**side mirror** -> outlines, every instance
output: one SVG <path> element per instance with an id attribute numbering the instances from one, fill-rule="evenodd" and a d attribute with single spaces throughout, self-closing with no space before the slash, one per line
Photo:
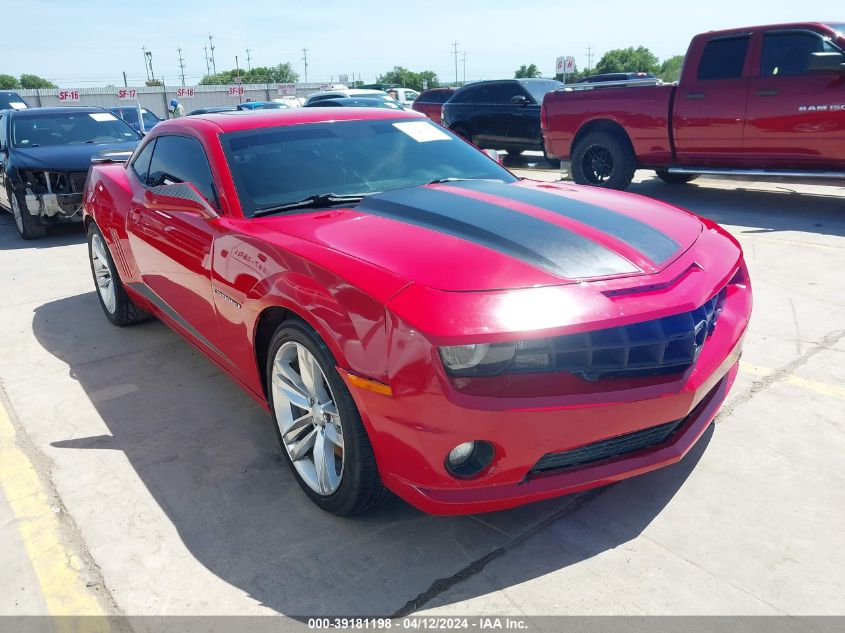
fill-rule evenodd
<path id="1" fill-rule="evenodd" d="M 525 105 L 528 103 L 528 99 L 523 95 L 516 95 L 511 98 L 511 103 L 515 105 Z"/>
<path id="2" fill-rule="evenodd" d="M 197 214 L 207 219 L 218 219 L 219 215 L 197 189 L 193 184 L 186 182 L 180 183 L 164 184 L 156 186 L 151 189 L 152 194 L 146 203 L 149 208 L 165 211 L 178 211 Z"/>
<path id="3" fill-rule="evenodd" d="M 484 149 L 483 152 L 485 154 L 490 158 L 500 164 L 503 162 L 500 155 L 497 150 L 491 149 Z"/>
<path id="4" fill-rule="evenodd" d="M 828 72 L 845 73 L 845 55 L 839 52 L 815 52 L 810 55 L 808 63 L 808 70 L 812 72 Z"/>

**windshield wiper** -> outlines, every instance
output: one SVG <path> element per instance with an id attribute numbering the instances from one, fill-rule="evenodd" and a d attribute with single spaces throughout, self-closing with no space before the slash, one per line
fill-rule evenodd
<path id="1" fill-rule="evenodd" d="M 301 200 L 273 207 L 258 210 L 253 213 L 253 217 L 258 217 L 298 209 L 322 207 L 346 203 L 359 203 L 363 198 L 365 194 L 355 195 L 347 195 L 343 196 L 332 193 L 324 193 L 310 196 Z"/>
<path id="2" fill-rule="evenodd" d="M 501 179 L 481 178 L 473 178 L 451 177 L 445 177 L 443 178 L 435 179 L 426 183 L 428 185 L 450 183 L 450 182 L 473 181 L 501 182 L 503 181 Z"/>

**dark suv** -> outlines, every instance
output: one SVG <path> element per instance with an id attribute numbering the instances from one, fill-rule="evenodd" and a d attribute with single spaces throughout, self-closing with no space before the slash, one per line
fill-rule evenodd
<path id="1" fill-rule="evenodd" d="M 473 83 L 458 89 L 444 105 L 442 124 L 483 149 L 505 149 L 510 154 L 517 154 L 527 150 L 541 150 L 545 153 L 540 124 L 541 105 L 545 94 L 564 85 L 558 81 L 538 78 L 488 81 Z M 560 161 L 546 159 L 556 167 Z"/>

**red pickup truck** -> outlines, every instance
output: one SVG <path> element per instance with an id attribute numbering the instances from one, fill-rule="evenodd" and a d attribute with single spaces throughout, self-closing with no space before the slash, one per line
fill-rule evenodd
<path id="1" fill-rule="evenodd" d="M 698 35 L 692 39 L 678 84 L 664 84 L 656 80 L 639 80 L 617 83 L 571 85 L 546 95 L 542 106 L 541 123 L 547 154 L 570 161 L 570 174 L 577 183 L 624 190 L 629 184 L 637 168 L 654 169 L 664 181 L 675 184 L 688 182 L 701 174 L 746 175 L 756 176 L 845 178 L 845 23 L 807 22 L 726 30 Z"/>

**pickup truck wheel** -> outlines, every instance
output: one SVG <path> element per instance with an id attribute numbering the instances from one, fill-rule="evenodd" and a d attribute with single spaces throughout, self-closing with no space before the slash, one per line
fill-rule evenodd
<path id="1" fill-rule="evenodd" d="M 629 144 L 615 135 L 605 132 L 591 132 L 579 141 L 572 152 L 572 176 L 576 183 L 620 190 L 626 189 L 632 180 L 637 167 L 636 158 Z"/>
<path id="2" fill-rule="evenodd" d="M 688 183 L 698 178 L 700 174 L 685 174 L 671 173 L 665 170 L 656 170 L 656 175 L 666 183 L 676 185 Z"/>
<path id="3" fill-rule="evenodd" d="M 39 218 L 31 215 L 27 209 L 26 202 L 24 195 L 19 192 L 15 192 L 11 187 L 7 185 L 7 192 L 9 199 L 12 213 L 14 217 L 16 226 L 22 238 L 28 240 L 40 238 L 46 236 L 46 226 L 40 222 Z"/>
<path id="4" fill-rule="evenodd" d="M 115 268 L 114 263 L 102 234 L 97 226 L 92 222 L 87 230 L 89 260 L 99 302 L 106 316 L 111 323 L 119 327 L 141 322 L 147 320 L 151 317 L 150 313 L 137 307 L 127 295 Z"/>
<path id="5" fill-rule="evenodd" d="M 389 497 L 389 493 L 381 482 L 370 442 L 353 399 L 336 368 L 336 362 L 327 346 L 309 326 L 297 318 L 281 323 L 270 343 L 266 370 L 270 404 L 276 423 L 276 432 L 284 454 L 298 484 L 310 499 L 321 508 L 336 515 L 345 516 L 360 513 L 377 505 Z"/>

